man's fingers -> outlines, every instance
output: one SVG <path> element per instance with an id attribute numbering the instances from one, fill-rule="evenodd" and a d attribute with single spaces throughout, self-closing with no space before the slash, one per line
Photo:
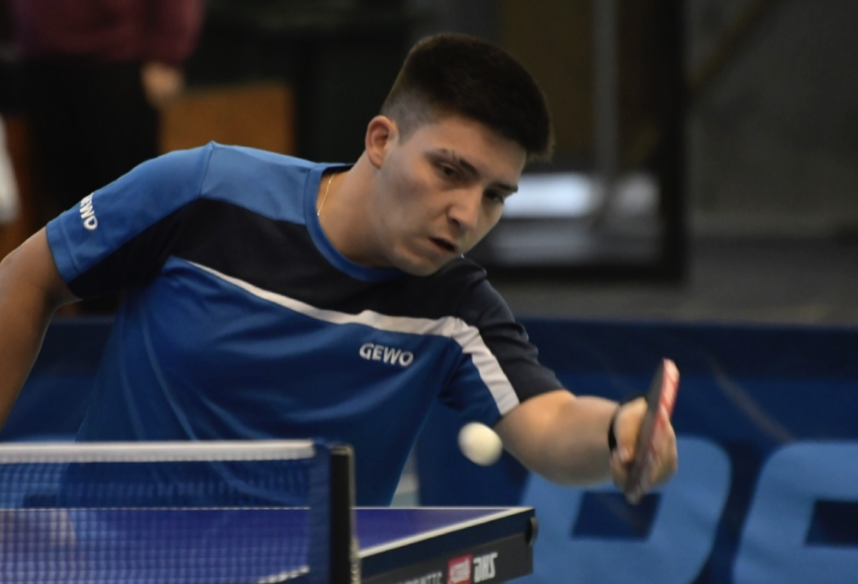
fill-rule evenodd
<path id="1" fill-rule="evenodd" d="M 616 430 L 618 441 L 618 445 L 610 460 L 613 481 L 619 488 L 624 489 L 628 480 L 630 467 L 635 455 L 637 446 L 646 447 L 637 443 L 637 435 L 647 405 L 642 400 L 637 400 L 626 405 L 629 411 L 622 411 L 618 417 Z M 655 436 L 654 451 L 654 463 L 646 478 L 647 489 L 663 483 L 676 473 L 678 466 L 678 456 L 675 432 L 669 420 L 663 420 Z M 636 402 L 641 401 L 641 406 Z"/>
<path id="2" fill-rule="evenodd" d="M 628 479 L 629 463 L 622 460 L 619 454 L 619 448 L 612 454 L 610 465 L 611 465 L 612 479 L 615 485 L 622 489 L 624 489 Z"/>
<path id="3" fill-rule="evenodd" d="M 678 464 L 678 454 L 675 433 L 672 426 L 669 422 L 660 429 L 660 434 L 656 440 L 657 465 L 655 464 L 649 477 L 651 485 L 657 485 L 666 481 L 677 472 Z"/>

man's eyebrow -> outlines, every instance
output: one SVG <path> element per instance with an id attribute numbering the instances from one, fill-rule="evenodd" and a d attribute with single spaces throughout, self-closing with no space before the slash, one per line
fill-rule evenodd
<path id="1" fill-rule="evenodd" d="M 477 169 L 473 165 L 456 153 L 447 149 L 441 149 L 438 153 L 451 159 L 460 166 L 467 172 L 472 175 L 477 176 L 480 174 Z M 511 194 L 518 191 L 518 186 L 496 181 L 493 184 L 495 187 L 508 192 Z"/>

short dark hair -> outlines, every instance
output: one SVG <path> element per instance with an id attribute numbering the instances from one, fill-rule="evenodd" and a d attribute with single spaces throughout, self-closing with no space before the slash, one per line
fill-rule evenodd
<path id="1" fill-rule="evenodd" d="M 545 96 L 529 72 L 516 60 L 500 48 L 484 40 L 457 33 L 444 33 L 424 38 L 411 49 L 381 109 L 381 113 L 396 121 L 404 136 L 408 136 L 414 129 L 443 115 L 459 114 L 482 123 L 506 137 L 519 143 L 526 151 L 528 160 L 549 158 L 554 147 L 550 115 Z"/>

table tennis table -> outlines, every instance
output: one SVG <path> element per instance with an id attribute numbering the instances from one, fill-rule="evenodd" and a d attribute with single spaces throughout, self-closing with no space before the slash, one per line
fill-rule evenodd
<path id="1" fill-rule="evenodd" d="M 159 508 L 155 509 L 35 509 L 0 511 L 0 581 L 20 581 L 24 571 L 38 582 L 103 582 L 233 584 L 308 581 L 307 569 L 288 565 L 276 551 L 282 536 L 297 523 L 294 509 L 203 509 L 183 510 Z M 464 584 L 505 581 L 532 573 L 532 548 L 537 530 L 532 508 L 355 508 L 354 519 L 360 582 L 367 584 Z M 108 557 L 115 565 L 87 569 L 87 559 Z M 85 529 L 97 524 L 98 541 L 88 541 Z M 71 546 L 75 553 L 56 556 L 57 547 Z M 146 530 L 145 545 L 138 540 L 140 530 Z M 193 522 L 188 524 L 187 513 L 193 513 Z M 121 529 L 104 528 L 112 522 Z M 266 518 L 262 529 L 259 519 Z M 260 553 L 268 545 L 269 553 Z M 52 526 L 49 534 L 43 527 Z"/>
<path id="2" fill-rule="evenodd" d="M 532 573 L 532 548 L 537 532 L 535 515 L 531 508 L 391 508 L 387 509 L 357 509 L 356 523 L 362 579 L 366 584 L 391 584 L 409 582 L 424 584 L 458 584 L 485 582 L 503 582 Z"/>
<path id="3" fill-rule="evenodd" d="M 0 582 L 99 584 L 272 584 L 276 582 L 299 582 L 309 584 L 456 584 L 499 583 L 531 573 L 536 526 L 534 510 L 526 507 L 433 508 L 429 507 L 355 507 L 354 462 L 351 446 L 308 441 L 203 442 L 199 443 L 109 443 L 0 445 Z M 170 474 L 168 482 L 142 471 L 167 468 L 189 474 Z"/>

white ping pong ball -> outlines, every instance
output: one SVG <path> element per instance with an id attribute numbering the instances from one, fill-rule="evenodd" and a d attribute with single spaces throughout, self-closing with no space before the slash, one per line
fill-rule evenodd
<path id="1" fill-rule="evenodd" d="M 493 465 L 501 456 L 503 449 L 502 443 L 498 435 L 486 425 L 480 423 L 472 422 L 462 426 L 458 436 L 458 444 L 464 456 L 474 463 L 483 466 Z"/>

